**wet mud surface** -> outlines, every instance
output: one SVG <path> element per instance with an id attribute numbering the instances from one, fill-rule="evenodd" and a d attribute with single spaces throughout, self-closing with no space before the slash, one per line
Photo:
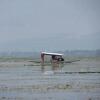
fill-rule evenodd
<path id="1" fill-rule="evenodd" d="M 45 72 L 42 72 L 41 70 L 41 66 L 29 66 L 27 65 L 32 65 L 29 63 L 26 65 L 28 66 L 23 66 L 28 62 L 0 62 L 0 100 L 100 100 L 100 62 L 98 61 L 89 61 L 85 60 L 85 61 L 76 62 L 71 64 L 64 65 L 64 66 L 60 72 L 58 72 L 52 73 L 51 69 L 49 67 L 51 66 L 45 66 Z M 91 73 L 94 72 L 96 73 Z"/>

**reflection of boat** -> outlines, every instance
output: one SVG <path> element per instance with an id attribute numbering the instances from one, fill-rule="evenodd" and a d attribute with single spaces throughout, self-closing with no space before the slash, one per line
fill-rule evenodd
<path id="1" fill-rule="evenodd" d="M 45 71 L 44 74 L 47 75 L 60 74 L 65 74 L 65 72 L 61 70 L 56 70 L 52 71 Z"/>
<path id="2" fill-rule="evenodd" d="M 45 71 L 44 74 L 46 75 L 50 75 L 54 74 L 54 71 Z"/>

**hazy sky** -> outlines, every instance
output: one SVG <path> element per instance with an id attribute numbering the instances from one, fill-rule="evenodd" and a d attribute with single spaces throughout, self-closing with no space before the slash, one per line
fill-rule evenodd
<path id="1" fill-rule="evenodd" d="M 100 49 L 100 42 L 99 44 L 100 38 L 100 0 L 0 0 L 0 51 L 36 51 L 47 50 L 51 51 L 58 50 L 63 50 L 84 49 L 90 49 L 88 50 L 95 49 Z"/>

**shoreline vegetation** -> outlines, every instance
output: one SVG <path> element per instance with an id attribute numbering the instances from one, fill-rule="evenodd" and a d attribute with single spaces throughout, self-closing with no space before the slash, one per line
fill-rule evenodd
<path id="1" fill-rule="evenodd" d="M 70 56 L 74 57 L 78 57 L 76 56 L 83 57 L 100 57 L 100 49 L 95 49 L 97 50 L 71 50 L 57 51 L 53 51 L 51 52 L 61 53 L 65 55 L 66 56 L 72 57 Z M 25 58 L 23 57 L 28 58 L 26 57 L 38 58 L 40 56 L 41 52 L 42 51 L 36 52 L 38 51 L 25 51 L 27 52 L 23 51 L 0 51 L 0 57 L 18 57 L 21 58 L 21 57 Z"/>

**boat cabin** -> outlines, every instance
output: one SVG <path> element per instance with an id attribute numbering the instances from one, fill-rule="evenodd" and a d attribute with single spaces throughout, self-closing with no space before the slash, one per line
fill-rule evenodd
<path id="1" fill-rule="evenodd" d="M 58 53 L 54 53 L 42 52 L 41 55 L 41 60 L 43 65 L 45 61 L 45 57 L 46 55 L 51 56 L 51 63 L 55 62 L 56 63 L 63 62 L 64 61 L 63 54 Z"/>

